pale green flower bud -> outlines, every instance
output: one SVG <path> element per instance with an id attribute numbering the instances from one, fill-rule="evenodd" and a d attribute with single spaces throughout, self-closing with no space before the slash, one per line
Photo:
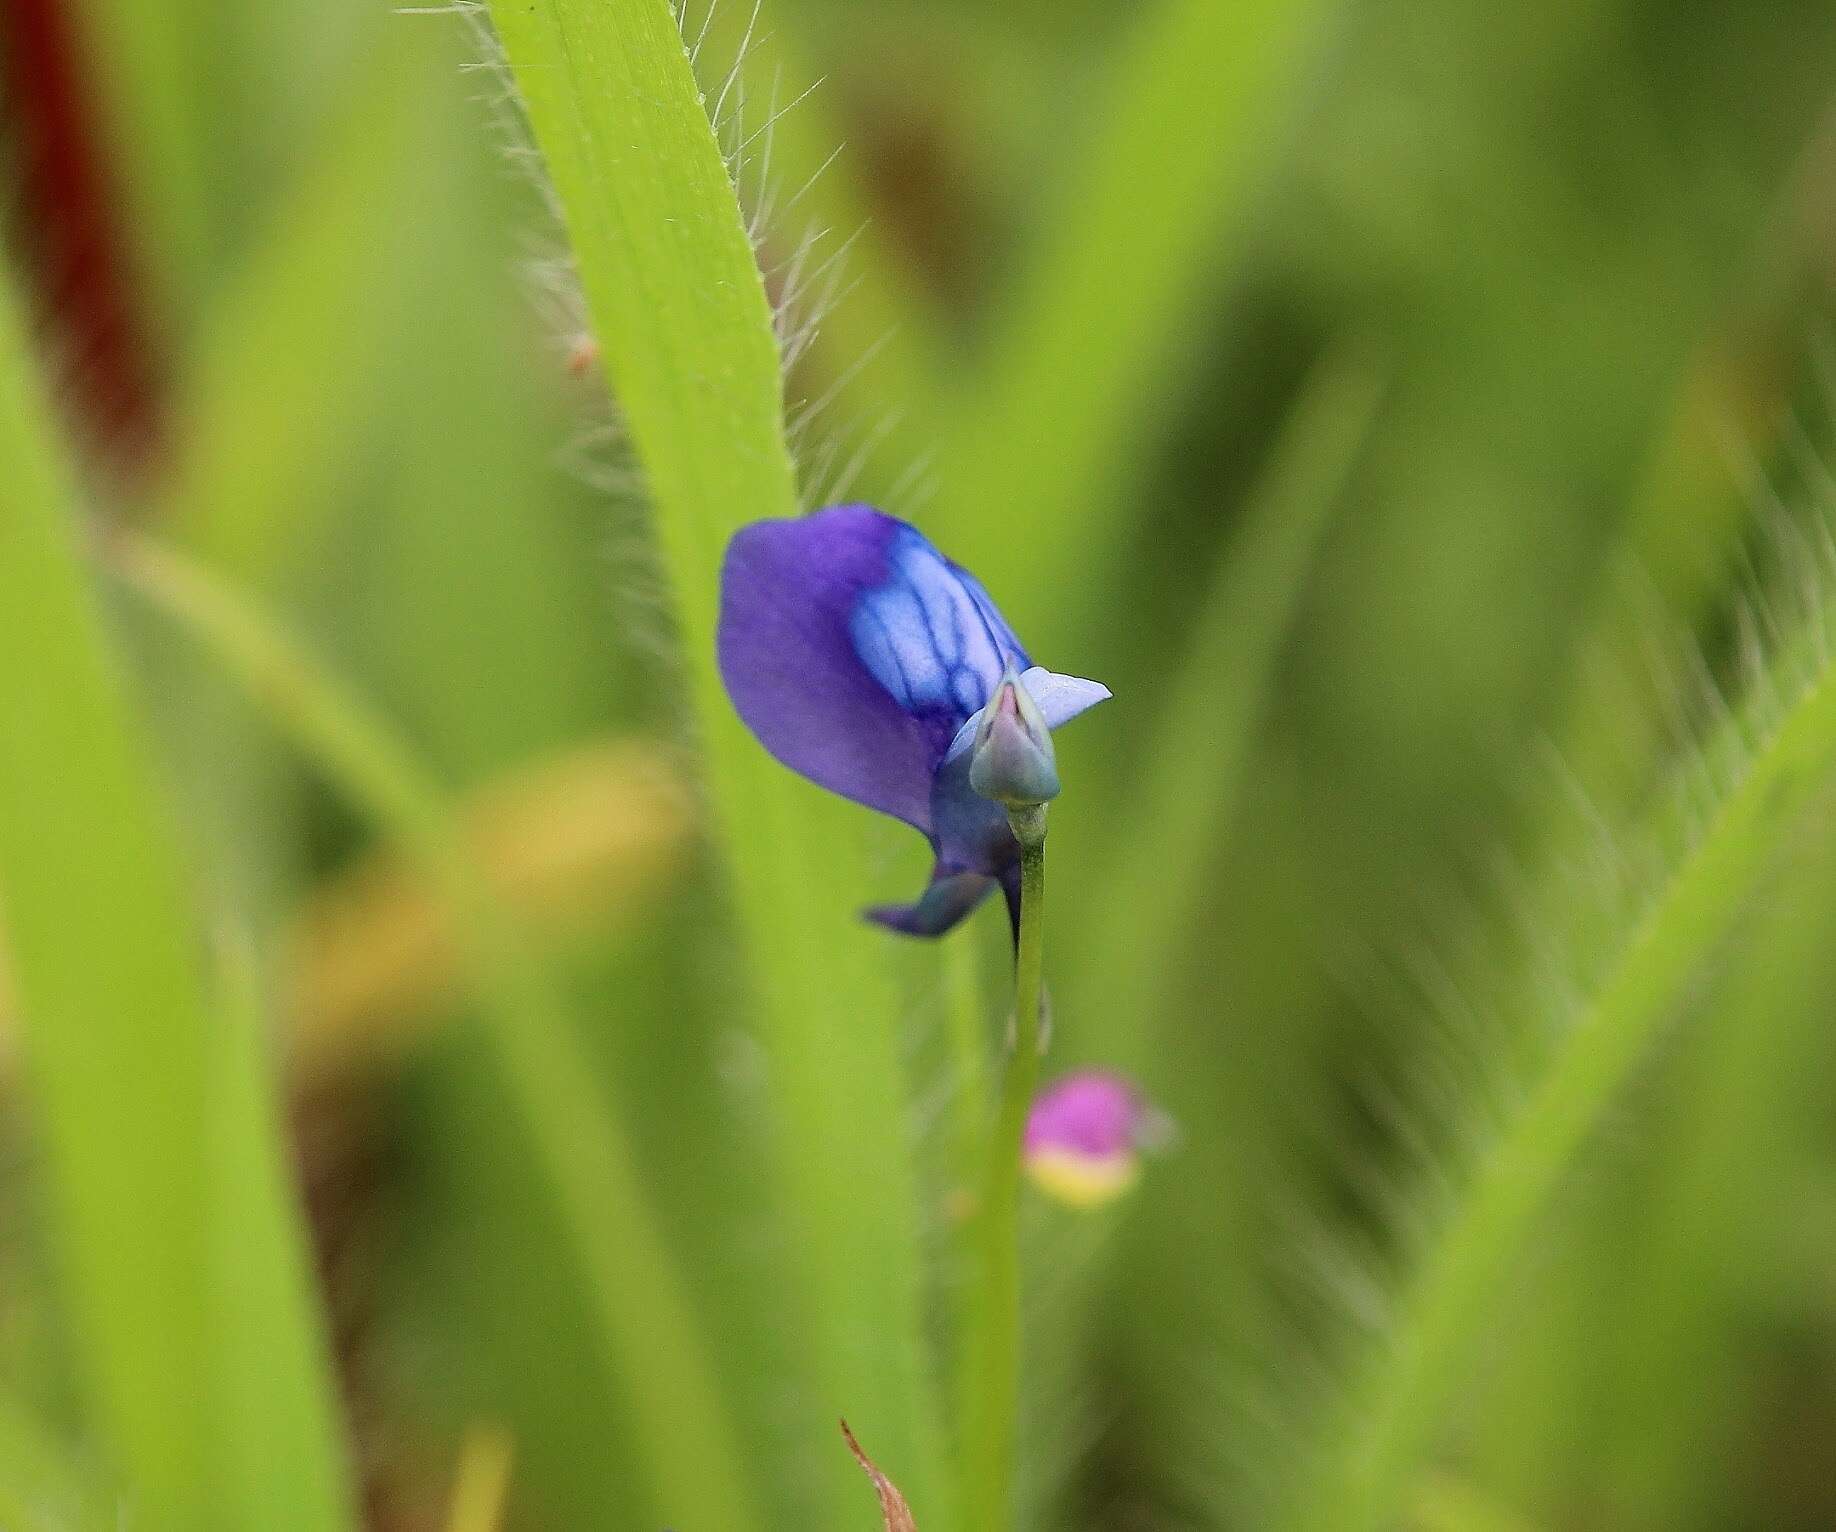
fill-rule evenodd
<path id="1" fill-rule="evenodd" d="M 972 748 L 969 781 L 975 792 L 1015 810 L 1034 808 L 1054 798 L 1060 790 L 1051 735 L 1045 719 L 1010 658 L 999 685 L 983 710 Z"/>

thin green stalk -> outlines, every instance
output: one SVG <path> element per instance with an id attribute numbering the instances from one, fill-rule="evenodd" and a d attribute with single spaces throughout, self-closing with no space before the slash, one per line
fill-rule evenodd
<path id="1" fill-rule="evenodd" d="M 1038 1081 L 1041 1039 L 1045 866 L 1043 809 L 1039 809 L 1039 834 L 1022 837 L 1022 898 L 1015 971 L 1015 1024 L 1013 1044 L 1003 1077 L 998 1114 L 988 1148 L 982 1200 L 977 1212 L 978 1268 L 970 1296 L 965 1349 L 960 1452 L 967 1526 L 971 1532 L 1009 1532 L 1013 1514 L 1021 1336 L 1021 1278 L 1019 1258 L 1019 1214 L 1024 1130 Z"/>
<path id="2" fill-rule="evenodd" d="M 976 1173 L 988 1107 L 988 1057 L 977 948 L 973 929 L 963 931 L 955 940 L 941 944 L 949 1044 L 954 1075 L 955 1123 L 958 1157 L 951 1170 L 966 1181 Z"/>
<path id="3" fill-rule="evenodd" d="M 1434 1437 L 1488 1317 L 1488 1308 L 1557 1188 L 1626 1080 L 1645 1057 L 1683 990 L 1728 933 L 1807 805 L 1829 778 L 1836 751 L 1836 666 L 1819 657 L 1809 679 L 1749 755 L 1744 770 L 1720 798 L 1691 850 L 1679 859 L 1643 914 L 1625 929 L 1617 951 L 1543 1067 L 1527 1083 L 1517 1109 L 1480 1149 L 1444 1223 L 1428 1244 L 1403 1290 L 1396 1318 L 1377 1335 L 1338 1403 L 1323 1453 L 1312 1463 L 1291 1514 L 1279 1524 L 1295 1532 L 1364 1532 L 1391 1524 Z"/>
<path id="4" fill-rule="evenodd" d="M 738 1532 L 759 1524 L 710 1359 L 610 1102 L 598 1088 L 564 1005 L 459 833 L 441 790 L 383 722 L 346 691 L 258 609 L 198 567 L 146 540 L 123 538 L 113 545 L 114 563 L 131 587 L 207 649 L 377 827 L 416 855 L 455 919 L 516 1110 L 576 1251 L 612 1385 L 622 1390 L 639 1461 L 651 1480 L 654 1516 L 688 1528 Z"/>

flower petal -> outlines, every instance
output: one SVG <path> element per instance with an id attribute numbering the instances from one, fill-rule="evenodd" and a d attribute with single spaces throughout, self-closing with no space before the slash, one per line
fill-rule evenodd
<path id="1" fill-rule="evenodd" d="M 896 528 L 870 511 L 836 510 L 803 518 L 760 522 L 744 528 L 732 538 L 723 564 L 717 652 L 722 678 L 741 718 L 778 761 L 830 790 L 929 831 L 933 730 L 898 701 L 861 658 L 849 628 L 863 597 L 892 578 L 887 552 Z"/>
<path id="2" fill-rule="evenodd" d="M 1060 1204 L 1079 1209 L 1093 1209 L 1111 1203 L 1131 1189 L 1140 1177 L 1140 1157 L 1131 1151 L 1111 1156 L 1091 1156 L 1075 1151 L 1045 1149 L 1027 1152 L 1024 1168 L 1035 1185 Z"/>
<path id="3" fill-rule="evenodd" d="M 1081 1071 L 1062 1078 L 1035 1097 L 1027 1122 L 1023 1150 L 1025 1165 L 1031 1180 L 1056 1200 L 1077 1207 L 1096 1207 L 1113 1200 L 1134 1184 L 1140 1172 L 1140 1150 L 1150 1144 L 1153 1113 L 1134 1086 L 1120 1077 L 1103 1071 Z"/>
<path id="4" fill-rule="evenodd" d="M 1056 730 L 1091 707 L 1112 697 L 1111 689 L 1099 682 L 1051 672 L 1043 667 L 1035 666 L 1023 672 L 1022 680 L 1045 718 L 1048 727 Z"/>
<path id="5" fill-rule="evenodd" d="M 998 877 L 1019 862 L 1019 846 L 1013 835 L 1005 807 L 975 791 L 969 780 L 973 756 L 965 750 L 946 760 L 937 771 L 931 801 L 932 837 L 940 866 L 956 870 L 971 870 Z"/>
<path id="6" fill-rule="evenodd" d="M 903 707 L 914 713 L 954 720 L 941 742 L 945 744 L 959 721 L 978 710 L 990 698 L 1010 658 L 1022 669 L 1029 663 L 1023 648 L 977 580 L 943 556 L 915 528 L 877 512 L 865 512 L 891 528 L 887 551 L 889 578 L 883 585 L 866 593 L 851 616 L 850 631 L 860 658 Z M 818 514 L 825 517 L 867 508 L 840 507 Z"/>
<path id="7" fill-rule="evenodd" d="M 1052 1148 L 1099 1156 L 1128 1152 L 1138 1147 L 1147 1108 L 1135 1086 L 1118 1075 L 1100 1070 L 1083 1070 L 1064 1076 L 1039 1093 L 1031 1108 L 1025 1132 L 1025 1146 L 1029 1151 Z"/>
<path id="8" fill-rule="evenodd" d="M 869 920 L 909 935 L 930 937 L 941 936 L 970 914 L 996 886 L 996 880 L 983 873 L 972 871 L 948 871 L 939 866 L 921 898 L 908 906 L 875 906 L 864 912 Z"/>
<path id="9" fill-rule="evenodd" d="M 978 582 L 942 556 L 915 528 L 866 506 L 845 504 L 800 518 L 754 523 L 734 535 L 723 566 L 717 649 L 721 673 L 738 713 L 776 759 L 825 788 L 932 832 L 932 775 L 961 723 L 988 699 L 1009 656 L 1025 665 L 1025 652 Z"/>

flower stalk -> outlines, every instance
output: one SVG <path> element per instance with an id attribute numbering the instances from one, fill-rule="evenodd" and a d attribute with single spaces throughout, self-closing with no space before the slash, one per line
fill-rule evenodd
<path id="1" fill-rule="evenodd" d="M 971 1532 L 1005 1532 L 1012 1524 L 1021 1337 L 1021 1290 L 1019 1256 L 1019 1211 L 1024 1133 L 1038 1081 L 1042 1036 L 1044 893 L 1046 807 L 1036 804 L 1013 807 L 1009 814 L 1021 849 L 1021 894 L 1015 973 L 1015 1028 L 1003 1075 L 998 1113 L 989 1149 L 979 1210 L 963 1369 L 962 1440 L 965 1524 Z"/>

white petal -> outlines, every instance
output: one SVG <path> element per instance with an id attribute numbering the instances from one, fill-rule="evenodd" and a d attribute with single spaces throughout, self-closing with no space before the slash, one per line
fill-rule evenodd
<path id="1" fill-rule="evenodd" d="M 1023 673 L 1022 681 L 1042 712 L 1049 727 L 1056 729 L 1098 703 L 1111 697 L 1110 689 L 1098 682 L 1051 672 L 1042 667 L 1034 666 Z"/>
<path id="2" fill-rule="evenodd" d="M 1033 666 L 1023 673 L 1021 679 L 1043 715 L 1049 728 L 1056 729 L 1098 703 L 1111 697 L 1112 693 L 1101 683 L 1051 672 L 1040 666 Z M 970 749 L 982 717 L 982 710 L 977 710 L 959 729 L 945 755 L 946 764 Z"/>

